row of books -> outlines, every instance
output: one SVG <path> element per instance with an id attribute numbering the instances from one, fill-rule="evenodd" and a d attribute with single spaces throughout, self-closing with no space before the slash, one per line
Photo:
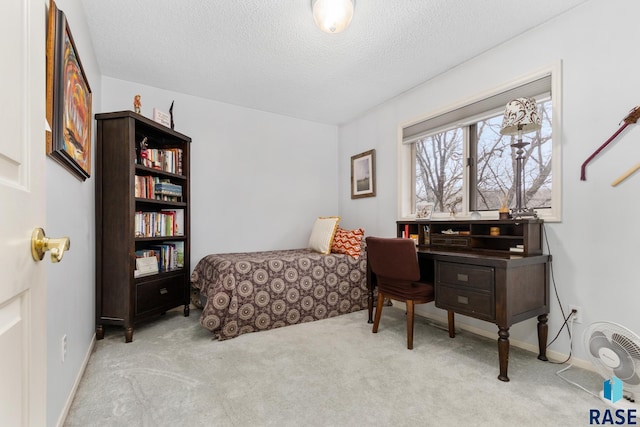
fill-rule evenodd
<path id="1" fill-rule="evenodd" d="M 184 267 L 184 242 L 164 242 L 158 245 L 154 245 L 135 251 L 136 261 L 136 269 L 134 273 L 134 277 L 142 277 L 148 275 L 175 270 Z"/>
<path id="2" fill-rule="evenodd" d="M 167 209 L 157 212 L 149 212 L 137 211 L 135 214 L 135 237 L 155 237 L 184 236 L 184 209 Z"/>
<path id="3" fill-rule="evenodd" d="M 142 148 L 140 151 L 140 155 L 137 161 L 142 165 L 147 167 L 181 175 L 183 173 L 182 170 L 183 153 L 182 149 L 176 148 L 161 149 L 149 148 Z"/>
<path id="4" fill-rule="evenodd" d="M 177 184 L 171 183 L 170 180 L 152 176 L 143 176 L 135 175 L 134 196 L 137 198 L 144 198 L 171 201 L 180 201 L 182 197 L 182 186 Z"/>

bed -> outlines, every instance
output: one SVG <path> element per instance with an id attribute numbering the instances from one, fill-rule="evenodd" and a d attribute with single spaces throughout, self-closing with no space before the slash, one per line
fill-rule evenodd
<path id="1" fill-rule="evenodd" d="M 226 340 L 243 334 L 328 318 L 364 309 L 367 305 L 368 295 L 366 281 L 366 251 L 364 247 L 358 257 L 336 253 L 323 254 L 309 249 L 301 249 L 238 253 L 214 254 L 203 257 L 197 264 L 191 276 L 192 291 L 198 294 L 195 303 L 199 301 L 202 308 L 200 323 L 215 334 L 219 340 Z"/>

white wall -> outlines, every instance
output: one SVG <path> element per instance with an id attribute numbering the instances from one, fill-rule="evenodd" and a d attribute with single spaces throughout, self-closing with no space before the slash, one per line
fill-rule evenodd
<path id="1" fill-rule="evenodd" d="M 49 157 L 46 163 L 47 190 L 46 201 L 46 235 L 53 237 L 70 236 L 70 249 L 59 264 L 47 263 L 47 425 L 56 425 L 62 414 L 90 349 L 95 329 L 95 272 L 94 249 L 95 245 L 94 218 L 94 170 L 86 181 L 81 181 Z M 83 6 L 79 0 L 56 0 L 57 7 L 65 13 L 81 61 L 92 91 L 94 112 L 98 111 L 101 101 L 101 77 L 86 23 Z M 67 354 L 64 364 L 61 356 L 62 336 L 67 334 Z M 96 147 L 92 146 L 92 165 Z M 95 125 L 92 131 L 95 136 Z"/>
<path id="2" fill-rule="evenodd" d="M 617 187 L 609 186 L 612 181 L 640 160 L 640 129 L 633 125 L 587 167 L 587 182 L 579 181 L 581 163 L 614 132 L 629 110 L 640 103 L 639 55 L 629 43 L 636 38 L 637 18 L 640 14 L 640 2 L 628 0 L 614 2 L 592 0 L 560 17 L 495 48 L 381 105 L 339 129 L 340 214 L 343 221 L 364 226 L 368 235 L 394 236 L 397 207 L 397 158 L 398 126 L 420 116 L 482 93 L 560 60 L 563 65 L 562 158 L 563 222 L 546 224 L 553 261 L 553 270 L 559 296 L 566 310 L 569 304 L 583 307 L 584 324 L 575 327 L 574 356 L 587 360 L 581 333 L 592 321 L 617 321 L 640 335 L 640 319 L 637 315 L 637 304 L 640 299 L 640 280 L 637 273 L 639 228 L 635 226 L 640 205 L 638 194 L 640 174 L 635 175 Z M 350 156 L 372 148 L 377 149 L 377 197 L 352 201 L 349 194 Z M 533 348 L 537 345 L 536 322 L 532 319 L 511 327 L 511 338 Z M 559 329 L 562 319 L 552 286 L 549 336 L 553 337 Z M 495 325 L 458 316 L 457 323 L 479 328 L 497 338 Z M 568 335 L 563 332 L 561 339 L 551 346 L 551 350 L 569 354 Z M 431 306 L 419 308 L 425 314 L 444 316 L 444 312 Z"/>
<path id="3" fill-rule="evenodd" d="M 103 112 L 132 109 L 133 96 L 140 93 L 142 105 L 141 114 L 152 119 L 154 107 L 166 112 L 174 100 L 175 130 L 192 137 L 191 154 L 192 250 L 191 265 L 192 269 L 202 256 L 212 253 L 283 249 L 306 247 L 313 222 L 317 216 L 336 215 L 338 211 L 337 134 L 337 127 L 287 117 L 208 100 L 125 81 L 103 77 Z"/>

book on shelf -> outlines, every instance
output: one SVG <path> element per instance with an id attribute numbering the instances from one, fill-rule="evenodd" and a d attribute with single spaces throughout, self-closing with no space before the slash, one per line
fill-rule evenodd
<path id="1" fill-rule="evenodd" d="M 514 247 L 510 247 L 510 251 L 512 252 L 519 253 L 524 253 L 524 245 L 520 244 L 519 244 Z"/>
<path id="2" fill-rule="evenodd" d="M 179 268 L 183 268 L 184 266 L 184 242 L 182 241 L 177 241 L 176 243 L 175 241 L 177 253 L 177 267 Z"/>

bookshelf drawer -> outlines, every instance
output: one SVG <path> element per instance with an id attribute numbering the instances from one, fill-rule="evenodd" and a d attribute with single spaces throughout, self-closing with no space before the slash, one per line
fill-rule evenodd
<path id="1" fill-rule="evenodd" d="M 495 307 L 492 293 L 475 292 L 445 285 L 436 284 L 436 296 L 435 303 L 436 307 L 448 310 L 452 310 L 458 313 L 468 315 L 475 318 L 492 321 L 495 317 L 494 311 Z"/>
<path id="2" fill-rule="evenodd" d="M 494 287 L 494 271 L 492 267 L 478 266 L 445 262 L 439 262 L 438 265 L 436 281 L 440 283 L 464 287 L 469 288 L 473 288 L 474 290 L 492 292 Z"/>
<path id="3" fill-rule="evenodd" d="M 180 304 L 184 298 L 183 292 L 184 288 L 184 279 L 181 275 L 176 277 L 168 278 L 147 282 L 141 283 L 136 286 L 135 311 L 136 315 L 140 315 L 150 311 L 170 308 Z"/>

